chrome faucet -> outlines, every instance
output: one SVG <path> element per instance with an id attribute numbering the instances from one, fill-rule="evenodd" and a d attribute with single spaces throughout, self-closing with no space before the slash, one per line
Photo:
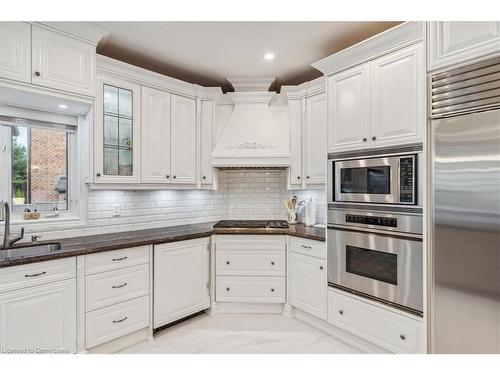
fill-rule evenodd
<path id="1" fill-rule="evenodd" d="M 0 201 L 0 221 L 5 221 L 4 229 L 3 244 L 2 249 L 5 249 L 11 247 L 11 245 L 20 240 L 24 237 L 24 228 L 21 228 L 20 236 L 14 237 L 11 236 L 10 227 L 10 209 L 8 203 L 5 201 Z"/>

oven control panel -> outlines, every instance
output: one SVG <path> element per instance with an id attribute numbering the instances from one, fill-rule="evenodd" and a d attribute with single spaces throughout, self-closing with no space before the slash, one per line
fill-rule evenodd
<path id="1" fill-rule="evenodd" d="M 396 218 L 369 216 L 358 215 L 346 214 L 345 219 L 346 223 L 352 223 L 368 225 L 372 225 L 389 227 L 396 228 L 397 226 L 397 218 Z"/>
<path id="2" fill-rule="evenodd" d="M 411 204 L 415 204 L 415 187 L 416 183 L 415 178 L 415 160 L 414 156 L 410 156 L 406 157 L 400 157 L 400 184 L 399 199 L 400 203 Z"/>

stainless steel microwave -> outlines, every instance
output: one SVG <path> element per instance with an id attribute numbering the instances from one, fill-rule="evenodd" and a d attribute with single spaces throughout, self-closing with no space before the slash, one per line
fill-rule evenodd
<path id="1" fill-rule="evenodd" d="M 385 156 L 346 160 L 334 160 L 329 162 L 329 189 L 333 198 L 328 201 L 343 202 L 376 203 L 388 204 L 417 205 L 417 170 L 418 153 Z"/>

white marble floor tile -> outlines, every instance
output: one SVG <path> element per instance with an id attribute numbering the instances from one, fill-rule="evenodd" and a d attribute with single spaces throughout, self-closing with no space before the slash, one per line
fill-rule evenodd
<path id="1" fill-rule="evenodd" d="M 220 314 L 212 317 L 203 315 L 169 328 L 158 333 L 153 341 L 142 343 L 126 350 L 121 353 L 152 353 L 190 353 L 247 354 L 330 354 L 337 353 L 341 354 L 360 353 L 356 348 L 350 346 L 303 323 L 294 319 L 290 319 L 278 314 Z"/>

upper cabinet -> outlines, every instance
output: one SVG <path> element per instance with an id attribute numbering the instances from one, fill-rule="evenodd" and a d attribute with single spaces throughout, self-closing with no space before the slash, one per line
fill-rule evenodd
<path id="1" fill-rule="evenodd" d="M 430 71 L 494 54 L 500 53 L 500 22 L 496 21 L 454 21 L 436 22 L 428 22 L 428 70 Z"/>
<path id="2" fill-rule="evenodd" d="M 328 152 L 332 153 L 371 147 L 394 146 L 422 141 L 425 124 L 425 68 L 423 44 L 419 44 L 390 53 L 372 61 L 328 77 L 329 104 L 329 137 Z"/>
<path id="3" fill-rule="evenodd" d="M 296 189 L 315 187 L 320 187 L 325 183 L 326 177 L 327 143 L 327 107 L 324 77 L 315 80 L 298 86 L 281 88 L 288 98 L 290 137 L 290 154 L 289 187 Z"/>
<path id="4" fill-rule="evenodd" d="M 306 185 L 317 184 L 324 184 L 326 176 L 327 145 L 325 136 L 327 133 L 327 116 L 326 95 L 323 93 L 306 98 L 306 157 L 305 161 L 306 167 Z"/>
<path id="5" fill-rule="evenodd" d="M 95 96 L 95 73 L 96 69 L 95 54 L 95 44 L 86 41 L 55 30 L 22 22 L 0 22 L 0 77 L 66 92 L 88 96 Z"/>
<path id="6" fill-rule="evenodd" d="M 140 101 L 141 88 L 137 84 L 113 77 L 103 75 L 98 78 L 98 90 L 97 94 L 94 132 L 95 140 L 94 146 L 95 182 L 106 183 L 116 182 L 127 183 L 133 183 L 140 182 L 140 146 L 141 130 Z"/>
<path id="7" fill-rule="evenodd" d="M 141 166 L 142 176 L 141 181 L 144 183 L 171 183 L 171 163 L 170 154 L 171 132 L 171 94 L 167 92 L 142 86 L 142 141 Z"/>
<path id="8" fill-rule="evenodd" d="M 200 163 L 201 185 L 212 185 L 214 181 L 214 176 L 211 157 L 214 145 L 213 129 L 214 123 L 214 104 L 213 100 L 200 100 L 199 102 L 200 130 Z"/>
<path id="9" fill-rule="evenodd" d="M 328 138 L 328 153 L 334 153 L 378 147 L 395 146 L 423 141 L 425 130 L 426 106 L 425 86 L 426 78 L 424 44 L 425 22 L 406 22 L 312 64 L 312 66 L 324 73 L 327 78 Z"/>
<path id="10" fill-rule="evenodd" d="M 368 138 L 370 131 L 370 68 L 369 63 L 367 63 L 332 76 L 328 78 L 328 89 L 329 97 L 328 110 L 329 120 L 328 143 L 328 153 L 350 149 L 356 149 L 368 147 Z"/>
<path id="11" fill-rule="evenodd" d="M 172 95 L 171 108 L 171 165 L 172 183 L 181 184 L 196 184 L 196 179 L 196 100 L 178 95 Z"/>
<path id="12" fill-rule="evenodd" d="M 78 40 L 69 38 L 58 33 L 34 26 L 32 26 L 32 83 L 38 85 L 60 90 L 87 95 L 94 95 L 95 67 L 95 46 Z"/>
<path id="13" fill-rule="evenodd" d="M 371 62 L 371 142 L 375 147 L 394 145 L 421 141 L 425 122 L 425 104 L 426 100 L 425 81 L 424 49 L 422 44 L 395 52 Z"/>
<path id="14" fill-rule="evenodd" d="M 0 22 L 0 76 L 4 78 L 30 83 L 31 81 L 31 25 L 23 22 Z"/>

